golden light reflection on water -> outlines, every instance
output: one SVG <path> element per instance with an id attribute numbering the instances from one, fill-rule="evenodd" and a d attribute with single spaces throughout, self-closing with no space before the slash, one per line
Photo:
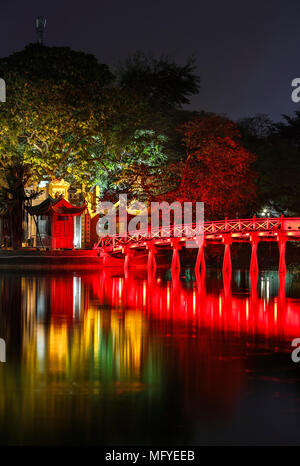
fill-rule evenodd
<path id="1" fill-rule="evenodd" d="M 53 314 L 49 308 L 49 322 L 43 320 L 47 309 L 42 309 L 42 321 L 37 314 L 39 295 L 37 294 L 36 283 L 32 282 L 32 278 L 23 277 L 21 284 L 24 305 L 22 333 L 22 364 L 32 373 L 39 372 L 39 368 L 46 366 L 52 377 L 80 377 L 82 372 L 88 370 L 100 375 L 110 374 L 111 380 L 139 380 L 141 374 L 142 354 L 145 356 L 146 347 L 142 348 L 147 332 L 147 326 L 144 316 L 137 310 L 128 310 L 125 315 L 115 310 L 109 310 L 101 309 L 98 302 L 90 300 L 84 293 L 80 293 L 80 316 L 70 315 L 71 310 L 75 308 L 74 293 L 70 301 L 65 300 L 62 304 L 54 303 L 55 312 Z M 61 292 L 58 288 L 58 283 L 53 279 L 56 293 L 61 297 Z M 61 286 L 66 287 L 73 285 L 72 279 L 68 283 L 64 280 Z M 45 292 L 45 286 L 41 286 L 40 291 Z M 52 299 L 56 299 L 52 292 Z"/>
<path id="2" fill-rule="evenodd" d="M 203 416 L 206 411 L 229 414 L 244 384 L 245 374 L 248 370 L 247 353 L 251 347 L 256 351 L 255 337 L 264 338 L 263 351 L 277 351 L 279 346 L 292 337 L 300 335 L 300 299 L 288 298 L 270 285 L 253 289 L 238 283 L 239 292 L 213 285 L 213 290 L 205 289 L 195 282 L 190 283 L 128 278 L 100 274 L 78 276 L 1 276 L 1 334 L 7 341 L 8 363 L 0 366 L 0 430 L 3 443 L 44 443 L 46 438 L 55 443 L 69 439 L 70 432 L 76 431 L 75 439 L 83 435 L 85 444 L 91 438 L 99 444 L 98 434 L 112 436 L 126 418 L 128 436 L 131 429 L 138 434 L 144 422 L 160 423 L 160 412 L 165 410 L 171 416 L 179 416 L 182 425 L 189 419 Z M 168 405 L 177 396 L 176 409 Z"/>

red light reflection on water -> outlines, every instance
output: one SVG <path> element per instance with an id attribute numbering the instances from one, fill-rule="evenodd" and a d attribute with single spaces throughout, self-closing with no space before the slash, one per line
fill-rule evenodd
<path id="1" fill-rule="evenodd" d="M 192 282 L 190 288 L 178 278 L 172 281 L 164 281 L 160 278 L 151 277 L 146 280 L 139 280 L 132 277 L 118 277 L 105 273 L 87 278 L 92 290 L 93 295 L 98 298 L 100 302 L 120 310 L 133 309 L 140 310 L 151 319 L 167 320 L 180 323 L 192 324 L 193 326 L 240 333 L 257 334 L 268 336 L 279 336 L 290 338 L 300 334 L 300 301 L 285 297 L 284 291 L 285 277 L 281 276 L 279 280 L 279 292 L 277 296 L 271 298 L 267 295 L 263 297 L 259 297 L 253 284 L 251 292 L 234 294 L 230 287 L 230 278 L 223 281 L 223 289 L 212 292 L 207 292 L 203 281 Z M 257 275 L 251 278 L 251 283 L 257 283 Z"/>

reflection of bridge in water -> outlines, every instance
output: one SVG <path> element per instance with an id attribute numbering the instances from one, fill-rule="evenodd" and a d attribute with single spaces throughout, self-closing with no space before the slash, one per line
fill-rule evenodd
<path id="1" fill-rule="evenodd" d="M 90 327 L 92 322 L 99 328 L 110 313 L 102 315 L 102 310 L 110 310 L 118 315 L 121 322 L 129 312 L 135 314 L 134 323 L 142 318 L 144 322 L 153 322 L 158 320 L 166 326 L 174 329 L 179 325 L 184 325 L 198 330 L 205 329 L 237 332 L 255 335 L 278 336 L 290 337 L 300 334 L 300 309 L 299 290 L 296 289 L 296 299 L 292 298 L 295 287 L 290 273 L 285 274 L 269 271 L 259 275 L 243 271 L 234 271 L 229 278 L 214 270 L 209 270 L 205 281 L 198 273 L 196 281 L 180 279 L 178 274 L 172 274 L 172 280 L 166 280 L 149 273 L 145 278 L 136 278 L 131 274 L 124 276 L 115 276 L 112 270 L 106 269 L 96 274 L 76 276 L 25 277 L 22 280 L 22 300 L 25 306 L 25 313 L 32 324 L 49 320 L 55 327 L 63 324 L 71 328 L 75 324 Z M 8 308 L 4 304 L 3 309 Z"/>
<path id="2" fill-rule="evenodd" d="M 102 440 L 107 433 L 126 429 L 132 433 L 132 422 L 141 431 L 143 420 L 149 424 L 148 412 L 158 420 L 153 431 L 141 438 L 141 443 L 155 432 L 161 437 L 161 425 L 168 416 L 160 416 L 163 411 L 170 416 L 179 406 L 180 416 L 169 424 L 177 426 L 180 420 L 186 429 L 193 421 L 198 428 L 202 414 L 205 427 L 207 422 L 205 410 L 215 410 L 224 422 L 224 416 L 234 416 L 245 385 L 247 397 L 254 376 L 260 385 L 266 373 L 272 397 L 275 390 L 269 376 L 274 376 L 274 367 L 280 373 L 279 359 L 274 359 L 275 352 L 290 351 L 290 341 L 300 334 L 300 300 L 285 297 L 283 282 L 278 280 L 279 273 L 269 271 L 259 275 L 258 287 L 249 273 L 244 271 L 233 271 L 230 287 L 220 272 L 208 269 L 205 282 L 198 276 L 196 281 L 190 280 L 185 269 L 186 280 L 179 279 L 178 274 L 173 274 L 171 281 L 150 273 L 134 278 L 134 271 L 126 276 L 116 276 L 113 270 L 105 269 L 92 274 L 0 274 L 0 312 L 1 334 L 7 336 L 10 363 L 0 367 L 1 418 L 5 420 L 0 426 L 1 440 L 11 438 L 13 430 L 25 444 L 32 443 L 35 438 L 60 442 L 62 437 L 74 429 L 75 440 L 79 445 L 83 427 L 89 438 Z M 293 276 L 287 273 L 287 296 L 300 295 L 290 280 Z M 290 356 L 286 354 L 286 366 L 290 374 Z M 269 364 L 270 370 L 262 373 L 263 364 Z M 272 355 L 267 361 L 263 359 L 265 354 Z M 15 300 L 11 309 L 12 296 Z"/>
<path id="3" fill-rule="evenodd" d="M 269 271 L 257 276 L 244 271 L 233 271 L 231 283 L 218 271 L 208 269 L 205 281 L 199 274 L 196 281 L 190 280 L 185 270 L 186 281 L 173 274 L 170 281 L 150 273 L 134 278 L 134 272 L 117 277 L 112 269 L 105 269 L 92 274 L 25 274 L 21 276 L 13 274 L 0 274 L 0 334 L 7 337 L 10 363 L 0 366 L 0 383 L 2 422 L 1 439 L 11 436 L 12 428 L 30 443 L 33 439 L 56 435 L 59 442 L 63 431 L 70 431 L 72 427 L 88 425 L 88 436 L 97 429 L 94 439 L 103 437 L 108 430 L 135 422 L 130 414 L 137 410 L 139 430 L 147 411 L 153 413 L 157 404 L 157 430 L 159 434 L 166 400 L 181 386 L 180 404 L 171 399 L 170 414 L 178 405 L 190 423 L 197 412 L 197 426 L 199 417 L 209 405 L 217 408 L 217 412 L 223 414 L 236 412 L 236 400 L 240 400 L 242 386 L 249 384 L 248 373 L 252 381 L 254 359 L 258 357 L 258 377 L 264 376 L 261 369 L 265 362 L 271 366 L 276 352 L 290 351 L 290 341 L 300 334 L 300 308 L 299 289 L 295 289 L 291 274 L 287 273 L 287 292 L 285 297 L 284 282 L 285 274 Z M 131 400 L 122 422 L 118 419 L 122 400 Z M 286 354 L 286 363 L 290 374 L 290 356 Z M 136 407 L 144 395 L 142 409 Z M 273 356 L 266 361 L 262 359 L 265 354 Z"/>
<path id="4" fill-rule="evenodd" d="M 178 274 L 172 275 L 172 281 L 163 281 L 161 277 L 156 277 L 152 274 L 148 274 L 147 280 L 137 280 L 130 274 L 124 277 L 114 276 L 107 270 L 98 276 L 94 275 L 89 278 L 89 283 L 92 288 L 92 293 L 102 305 L 124 312 L 134 309 L 141 311 L 150 320 L 160 320 L 175 326 L 182 324 L 191 325 L 194 329 L 207 328 L 213 330 L 229 331 L 270 336 L 281 336 L 290 337 L 300 333 L 300 301 L 286 297 L 285 292 L 286 273 L 267 272 L 261 276 L 255 273 L 243 273 L 245 281 L 245 292 L 234 293 L 235 272 L 232 279 L 223 276 L 223 282 L 215 283 L 212 291 L 208 289 L 202 276 L 198 275 L 196 281 L 187 282 L 180 280 Z"/>
<path id="5" fill-rule="evenodd" d="M 125 270 L 129 267 L 132 257 L 139 251 L 148 250 L 148 270 L 156 269 L 156 253 L 161 249 L 172 249 L 173 253 L 172 260 L 172 271 L 180 270 L 179 250 L 186 245 L 187 241 L 193 240 L 198 250 L 197 260 L 195 268 L 201 275 L 205 274 L 205 260 L 204 249 L 207 244 L 224 244 L 223 274 L 231 271 L 231 261 L 230 244 L 235 243 L 249 243 L 251 247 L 251 259 L 250 268 L 251 274 L 258 271 L 257 249 L 259 242 L 277 242 L 279 249 L 279 272 L 286 272 L 285 253 L 286 241 L 300 241 L 300 218 L 286 218 L 282 216 L 278 218 L 263 218 L 241 219 L 206 222 L 202 228 L 193 224 L 177 225 L 156 228 L 149 230 L 138 230 L 136 233 L 103 237 L 98 241 L 99 254 L 103 259 L 103 264 L 107 263 L 109 258 L 121 253 L 125 256 L 124 266 Z"/>

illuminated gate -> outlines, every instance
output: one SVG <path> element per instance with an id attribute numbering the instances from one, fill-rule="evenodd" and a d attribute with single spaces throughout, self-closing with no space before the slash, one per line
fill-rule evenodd
<path id="1" fill-rule="evenodd" d="M 67 201 L 61 196 L 55 199 L 50 196 L 39 205 L 27 207 L 29 214 L 35 217 L 36 227 L 36 242 L 37 246 L 47 247 L 51 249 L 74 249 L 74 217 L 79 216 L 83 213 L 87 206 L 74 206 Z"/>

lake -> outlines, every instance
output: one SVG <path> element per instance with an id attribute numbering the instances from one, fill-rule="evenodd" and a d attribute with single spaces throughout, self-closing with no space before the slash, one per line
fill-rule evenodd
<path id="1" fill-rule="evenodd" d="M 231 279 L 223 281 L 221 271 L 208 269 L 205 281 L 195 278 L 192 270 L 183 270 L 180 277 L 173 277 L 169 271 L 155 276 L 129 274 L 126 278 L 119 272 L 106 269 L 91 273 L 0 273 L 0 337 L 6 341 L 6 363 L 0 363 L 0 444 L 5 445 L 145 445 L 300 444 L 300 365 L 291 360 L 291 341 L 300 336 L 300 275 L 289 273 L 281 279 L 275 270 L 264 271 L 253 279 L 246 270 L 234 270 Z"/>

